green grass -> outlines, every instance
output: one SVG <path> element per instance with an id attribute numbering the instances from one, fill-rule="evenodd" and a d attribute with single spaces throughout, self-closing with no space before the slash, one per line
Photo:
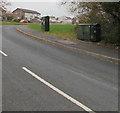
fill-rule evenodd
<path id="1" fill-rule="evenodd" d="M 61 38 L 62 38 L 76 39 L 76 34 L 74 29 L 75 25 L 67 24 L 54 24 L 50 25 L 50 30 L 51 31 L 47 32 L 42 31 L 41 26 L 40 24 L 28 23 L 22 23 L 12 22 L 4 21 L 0 21 L 0 25 L 30 25 L 28 27 L 32 29 L 36 30 L 43 33 L 54 36 Z"/>
<path id="2" fill-rule="evenodd" d="M 49 32 L 45 32 L 41 30 L 41 25 L 39 24 L 31 24 L 30 23 L 29 28 L 36 30 L 40 32 L 42 32 L 46 34 L 53 35 L 51 36 L 56 36 L 60 38 L 67 38 L 72 39 L 76 39 L 76 34 L 74 29 L 75 27 L 75 25 L 67 24 L 51 24 L 50 27 L 50 31 Z"/>

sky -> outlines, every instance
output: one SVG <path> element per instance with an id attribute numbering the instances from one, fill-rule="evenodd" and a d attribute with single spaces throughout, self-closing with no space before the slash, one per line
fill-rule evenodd
<path id="1" fill-rule="evenodd" d="M 8 0 L 6 1 L 11 2 L 11 6 L 8 7 L 8 10 L 12 11 L 16 9 L 17 8 L 22 8 L 34 10 L 39 12 L 40 14 L 41 12 L 41 16 L 53 16 L 58 17 L 63 16 L 74 17 L 74 15 L 71 15 L 65 7 L 61 6 L 60 7 L 60 2 L 62 1 L 66 1 L 64 0 Z M 106 2 L 104 1 L 111 2 L 117 2 L 120 0 L 97 0 L 95 1 L 99 1 Z M 83 1 L 89 1 L 90 3 L 90 0 L 79 0 L 80 2 Z"/>
<path id="2" fill-rule="evenodd" d="M 57 17 L 66 16 L 72 17 L 75 15 L 71 15 L 65 7 L 61 6 L 60 5 L 61 0 L 6 0 L 10 2 L 11 2 L 11 6 L 8 7 L 8 10 L 12 11 L 16 9 L 17 8 L 22 8 L 29 9 L 37 11 L 41 13 L 41 16 L 53 16 Z"/>

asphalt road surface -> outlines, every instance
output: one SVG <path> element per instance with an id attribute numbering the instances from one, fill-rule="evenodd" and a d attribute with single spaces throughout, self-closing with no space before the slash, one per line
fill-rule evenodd
<path id="1" fill-rule="evenodd" d="M 16 31 L 15 26 L 3 26 L 2 31 L 2 49 L 0 55 L 2 55 L 2 110 L 5 111 L 84 111 L 89 108 L 93 111 L 118 111 L 118 65 L 96 59 L 92 57 L 61 48 L 50 45 L 30 38 Z"/>

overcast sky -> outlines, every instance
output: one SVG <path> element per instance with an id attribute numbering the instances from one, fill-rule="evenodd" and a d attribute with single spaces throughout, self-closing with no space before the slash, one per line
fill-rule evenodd
<path id="1" fill-rule="evenodd" d="M 57 16 L 55 17 L 66 16 L 73 17 L 73 15 L 71 15 L 65 7 L 61 7 L 60 4 L 61 0 L 6 0 L 10 2 L 11 2 L 11 6 L 8 7 L 9 10 L 12 11 L 16 9 L 17 8 L 22 8 L 29 9 L 37 11 L 41 13 L 41 16 L 47 16 L 45 15 L 52 16 Z"/>

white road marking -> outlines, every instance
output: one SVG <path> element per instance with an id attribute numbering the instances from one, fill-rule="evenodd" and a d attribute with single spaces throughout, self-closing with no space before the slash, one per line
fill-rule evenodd
<path id="1" fill-rule="evenodd" d="M 4 53 L 4 52 L 0 50 L 0 53 L 5 56 L 9 56 L 8 55 Z"/>
<path id="2" fill-rule="evenodd" d="M 90 113 L 95 113 L 95 112 L 86 106 L 84 105 L 80 102 L 75 99 L 62 91 L 57 88 L 43 79 L 31 71 L 25 67 L 22 67 L 22 69 L 37 79 L 44 84 L 58 93 L 69 100 L 73 103 L 75 104 L 86 111 Z"/>

